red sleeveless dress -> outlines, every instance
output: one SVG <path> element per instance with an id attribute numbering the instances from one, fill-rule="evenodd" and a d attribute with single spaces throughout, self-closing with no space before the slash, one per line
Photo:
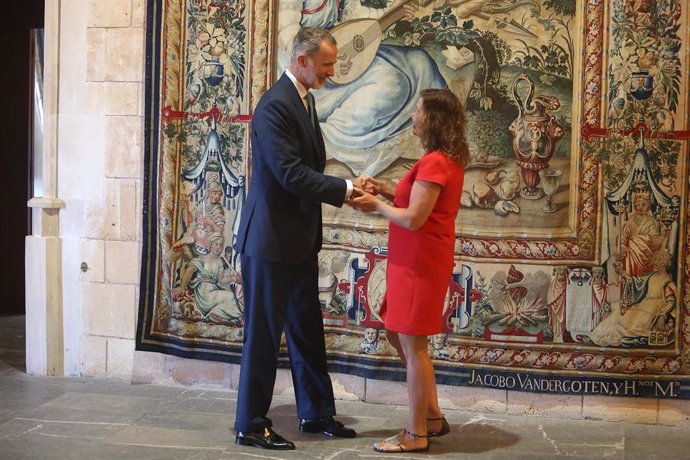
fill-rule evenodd
<path id="1" fill-rule="evenodd" d="M 459 209 L 465 170 L 444 154 L 438 151 L 425 154 L 401 180 L 396 188 L 394 203 L 395 207 L 408 208 L 413 182 L 418 181 L 434 182 L 442 187 L 437 201 L 426 222 L 415 232 L 390 223 L 386 279 L 387 283 L 387 292 L 383 300 L 380 313 L 387 330 L 410 335 L 432 335 L 441 332 L 443 307 L 454 265 L 455 221 Z"/>

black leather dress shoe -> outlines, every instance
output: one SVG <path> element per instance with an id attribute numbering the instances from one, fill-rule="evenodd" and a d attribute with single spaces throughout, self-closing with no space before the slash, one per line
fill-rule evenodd
<path id="1" fill-rule="evenodd" d="M 252 446 L 266 449 L 279 450 L 295 450 L 295 444 L 285 439 L 274 431 L 270 427 L 266 427 L 262 431 L 252 432 L 237 432 L 235 442 L 239 445 Z"/>
<path id="2" fill-rule="evenodd" d="M 329 436 L 347 438 L 354 438 L 356 434 L 355 430 L 345 427 L 341 422 L 337 421 L 332 417 L 326 417 L 313 420 L 301 419 L 299 428 L 301 432 L 314 433 L 322 433 Z"/>

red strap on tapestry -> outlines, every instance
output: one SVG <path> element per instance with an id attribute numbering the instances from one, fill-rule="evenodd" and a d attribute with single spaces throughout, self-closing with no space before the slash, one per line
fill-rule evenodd
<path id="1" fill-rule="evenodd" d="M 322 10 L 325 6 L 328 0 L 323 0 L 321 4 L 315 8 L 311 9 L 302 9 L 301 12 L 303 14 L 313 14 Z M 336 0 L 336 5 L 338 12 L 340 8 L 339 2 L 340 4 L 340 0 Z"/>

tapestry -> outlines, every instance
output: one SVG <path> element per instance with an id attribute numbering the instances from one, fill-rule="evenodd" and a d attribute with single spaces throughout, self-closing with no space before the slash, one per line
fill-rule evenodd
<path id="1" fill-rule="evenodd" d="M 455 271 L 448 281 L 441 333 L 428 339 L 439 383 L 536 392 L 675 398 L 690 398 L 690 365 L 688 209 L 688 5 L 680 0 L 418 0 L 148 0 L 145 175 L 142 266 L 136 349 L 186 357 L 239 363 L 243 337 L 242 272 L 234 246 L 244 198 L 251 184 L 249 132 L 253 109 L 261 96 L 289 64 L 290 41 L 300 26 L 328 27 L 339 42 L 337 71 L 322 89 L 313 92 L 327 149 L 326 174 L 351 179 L 364 174 L 395 184 L 424 153 L 409 120 L 422 88 L 449 87 L 465 104 L 471 154 L 456 222 Z M 331 371 L 379 379 L 404 380 L 405 372 L 385 336 L 379 312 L 386 286 L 387 222 L 380 215 L 324 205 L 323 249 L 319 256 L 319 291 Z M 283 348 L 280 363 L 289 364 Z"/>

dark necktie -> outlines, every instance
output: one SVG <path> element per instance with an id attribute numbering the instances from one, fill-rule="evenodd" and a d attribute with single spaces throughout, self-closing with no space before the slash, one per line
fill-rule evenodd
<path id="1" fill-rule="evenodd" d="M 306 98 L 308 114 L 313 126 L 315 126 L 317 121 L 316 122 L 315 109 L 315 103 L 313 94 L 311 92 L 307 92 L 306 96 L 304 97 Z"/>

